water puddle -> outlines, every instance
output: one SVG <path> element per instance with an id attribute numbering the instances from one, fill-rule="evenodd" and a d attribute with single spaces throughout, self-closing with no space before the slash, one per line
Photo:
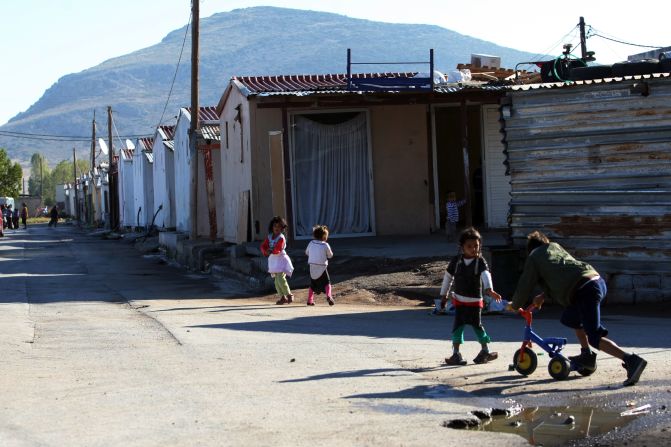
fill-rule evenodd
<path id="1" fill-rule="evenodd" d="M 443 424 L 447 427 L 510 433 L 524 437 L 532 445 L 541 445 L 547 447 L 565 446 L 568 442 L 604 434 L 627 424 L 636 418 L 649 412 L 650 404 L 624 411 L 608 409 L 585 407 L 538 407 L 518 408 L 510 410 L 476 411 L 472 413 L 477 419 L 447 421 Z"/>

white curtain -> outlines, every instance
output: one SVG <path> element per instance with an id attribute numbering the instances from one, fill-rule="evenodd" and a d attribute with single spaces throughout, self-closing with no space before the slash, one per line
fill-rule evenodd
<path id="1" fill-rule="evenodd" d="M 366 114 L 360 113 L 302 115 L 296 116 L 294 121 L 293 174 L 295 193 L 295 230 L 297 236 L 308 236 L 312 234 L 312 225 L 323 224 L 328 226 L 332 234 L 372 233 L 370 209 L 370 188 Z"/>

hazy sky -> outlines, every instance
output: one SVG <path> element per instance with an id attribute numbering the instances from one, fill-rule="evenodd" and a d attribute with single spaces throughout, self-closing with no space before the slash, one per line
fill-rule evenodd
<path id="1" fill-rule="evenodd" d="M 0 69 L 0 125 L 26 109 L 62 76 L 89 68 L 109 59 L 158 43 L 168 32 L 187 24 L 192 0 L 0 0 L 0 53 L 3 63 Z M 327 0 L 311 1 L 289 0 L 201 0 L 201 17 L 245 7 L 265 5 L 339 13 L 350 17 L 397 23 L 432 24 L 515 49 L 536 53 L 558 55 L 564 42 L 577 42 L 577 35 L 572 32 L 581 15 L 600 34 L 623 41 L 644 45 L 671 45 L 668 35 L 671 2 L 658 0 L 633 2 L 592 0 L 573 0 L 533 2 L 509 2 L 482 0 L 415 0 L 407 2 L 395 2 L 388 0 Z M 642 52 L 647 49 L 614 43 L 596 36 L 588 40 L 588 49 L 596 51 L 599 62 L 610 63 L 626 59 L 627 55 Z M 453 67 L 437 67 L 444 70 Z"/>

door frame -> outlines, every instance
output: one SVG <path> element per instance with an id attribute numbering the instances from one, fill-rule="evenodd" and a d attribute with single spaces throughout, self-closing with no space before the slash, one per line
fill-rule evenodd
<path id="1" fill-rule="evenodd" d="M 290 131 L 288 136 L 289 138 L 289 146 L 291 185 L 291 195 L 294 206 L 294 210 L 292 214 L 292 229 L 293 235 L 296 240 L 303 240 L 312 239 L 311 235 L 298 236 L 295 231 L 296 225 L 296 192 L 294 182 L 295 139 L 294 135 L 295 121 L 295 117 L 309 115 L 346 113 L 350 112 L 363 113 L 366 120 L 368 172 L 369 188 L 369 200 L 368 198 L 371 231 L 364 233 L 349 233 L 329 234 L 329 238 L 363 237 L 376 236 L 376 223 L 375 210 L 373 169 L 372 146 L 372 138 L 370 117 L 370 113 L 369 109 L 355 108 L 346 108 L 344 109 L 312 110 L 294 110 L 289 112 Z"/>

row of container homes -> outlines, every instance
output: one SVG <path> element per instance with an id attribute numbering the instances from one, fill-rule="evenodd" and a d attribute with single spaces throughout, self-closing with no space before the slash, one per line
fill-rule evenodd
<path id="1" fill-rule="evenodd" d="M 450 82 L 437 71 L 433 76 L 403 73 L 233 77 L 216 106 L 200 108 L 201 130 L 197 135 L 195 160 L 189 149 L 191 110 L 181 108 L 176 126 L 159 126 L 153 138 L 139 139 L 133 151 L 123 151 L 119 159 L 119 206 L 123 227 L 155 227 L 162 230 L 237 243 L 264 239 L 271 216 L 280 215 L 288 218 L 290 239 L 310 238 L 313 224 L 328 224 L 332 236 L 427 235 L 444 227 L 447 192 L 467 200 L 463 220 L 484 229 L 508 229 L 513 243 L 522 246 L 526 232 L 537 227 L 598 268 L 619 291 L 613 299 L 628 302 L 669 299 L 671 259 L 670 197 L 671 123 L 671 79 L 668 74 L 632 76 L 565 83 L 516 86 L 498 82 Z"/>
<path id="2" fill-rule="evenodd" d="M 86 222 L 92 225 L 103 225 L 109 220 L 110 206 L 109 181 L 109 163 L 101 163 L 90 171 L 78 177 L 74 183 L 62 185 L 63 195 L 63 211 L 70 216 L 78 216 L 81 221 Z M 61 203 L 61 199 L 56 201 Z"/>

